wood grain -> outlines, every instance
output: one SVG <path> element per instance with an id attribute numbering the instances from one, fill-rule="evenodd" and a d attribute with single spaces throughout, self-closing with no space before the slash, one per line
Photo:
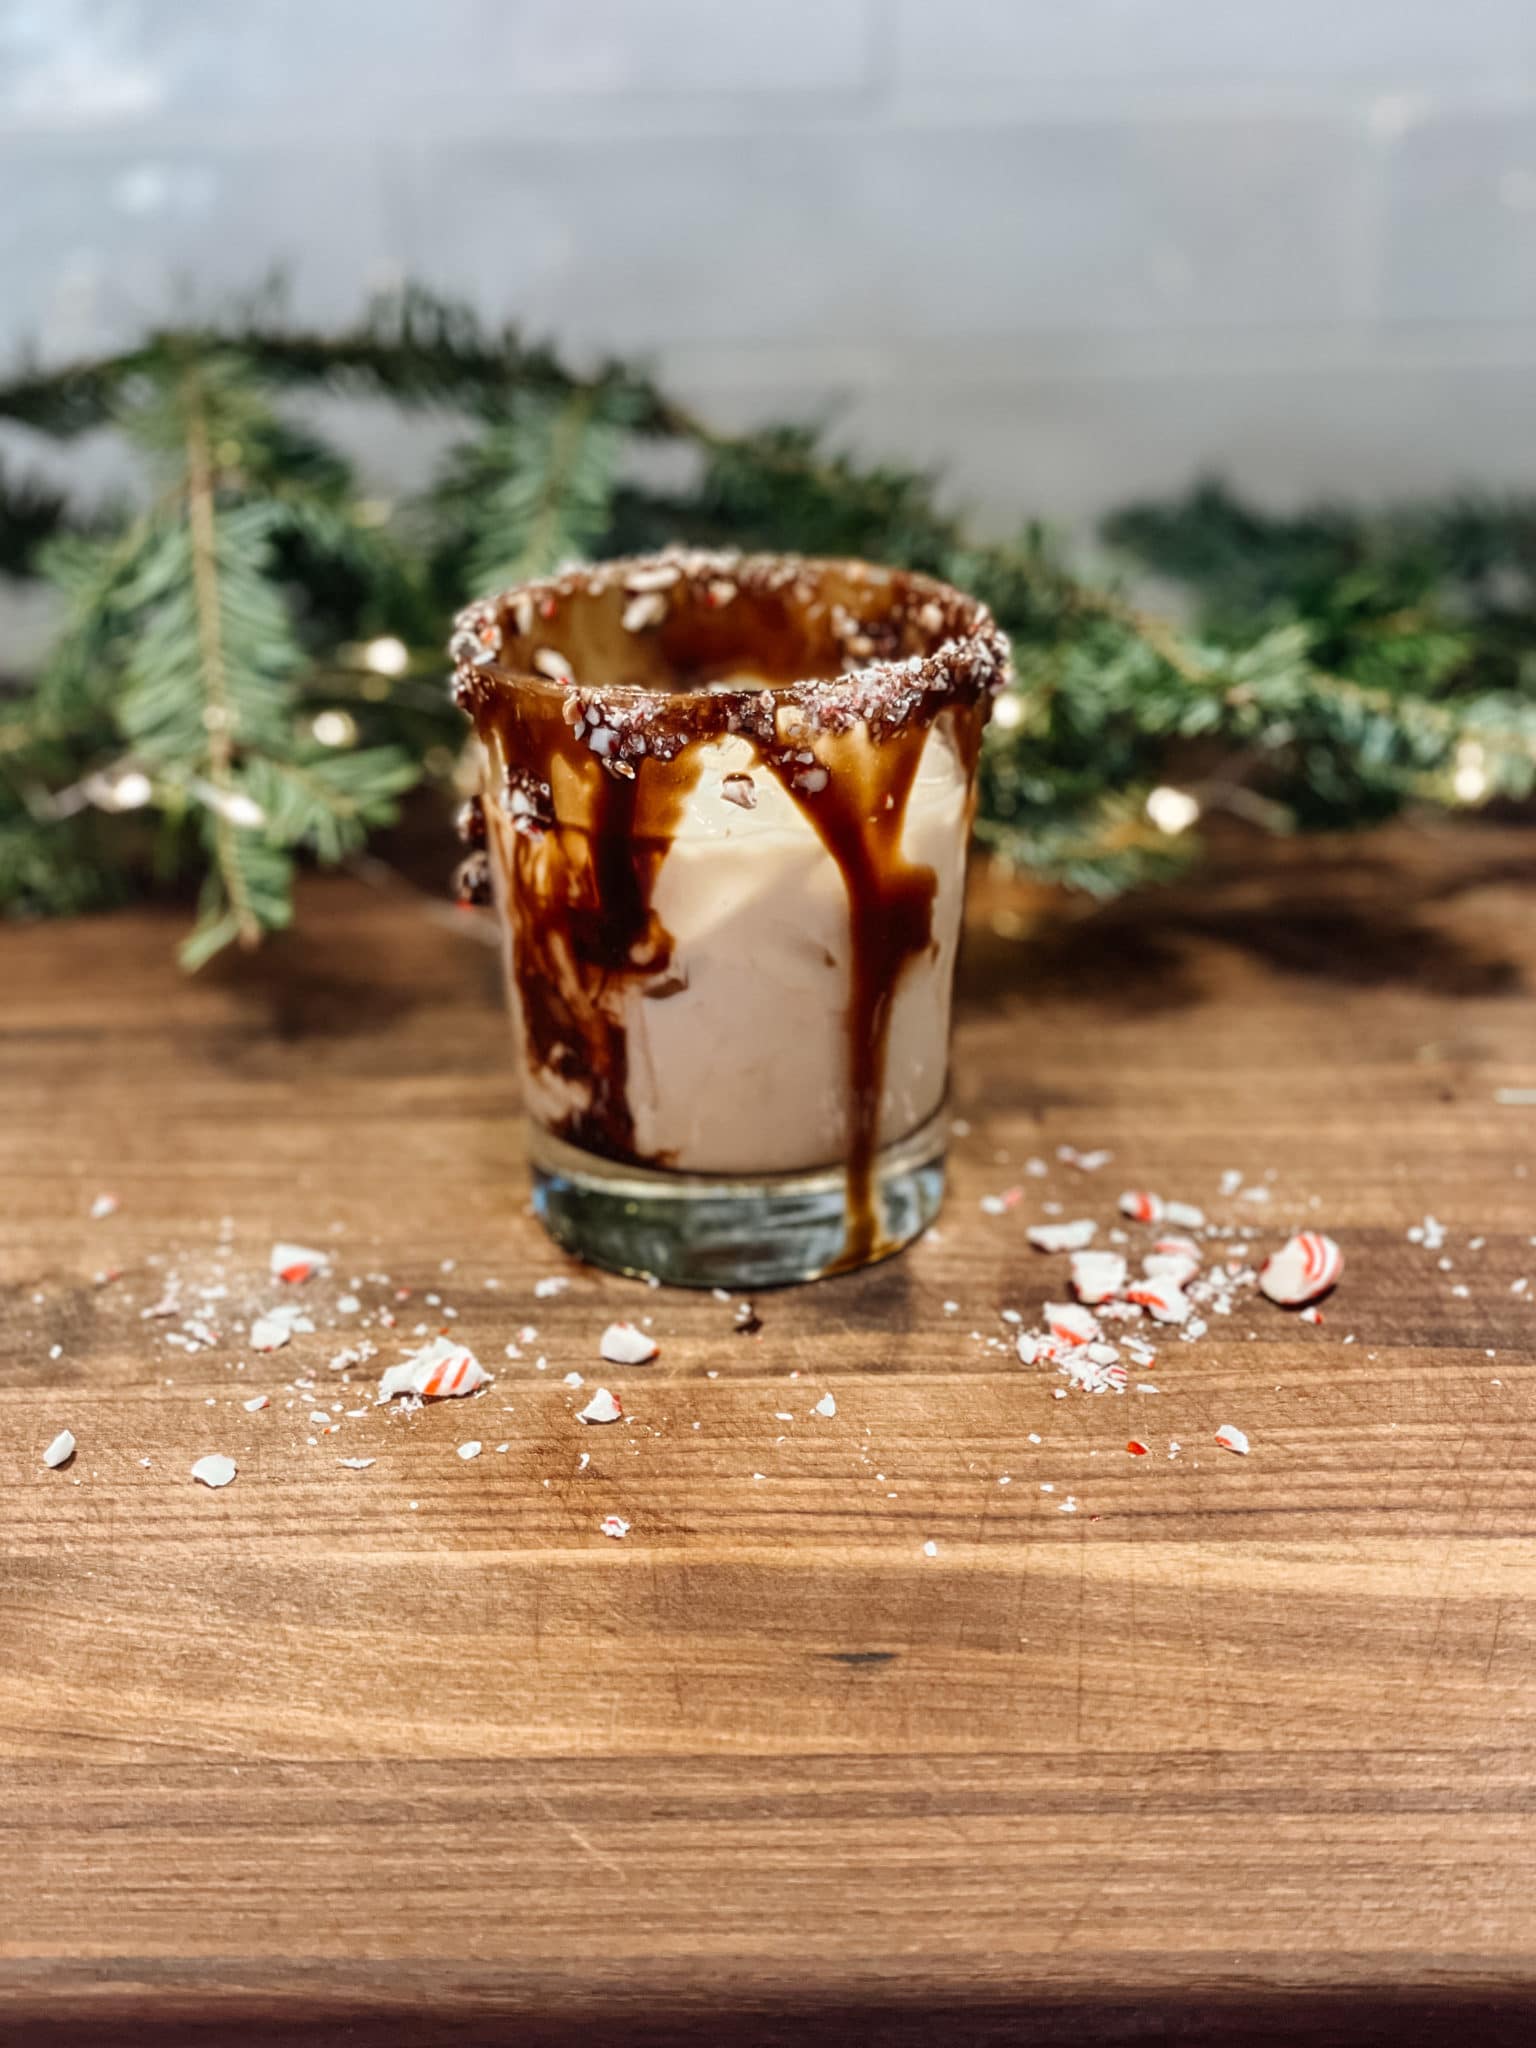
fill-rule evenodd
<path id="1" fill-rule="evenodd" d="M 1237 856 L 1199 887 L 1041 926 L 1002 884 L 977 888 L 957 1045 L 952 1193 L 938 1240 L 870 1273 L 760 1299 L 761 1335 L 735 1335 L 727 1305 L 579 1270 L 548 1247 L 529 1215 L 494 956 L 401 887 L 316 881 L 290 943 L 187 983 L 171 967 L 175 920 L 151 912 L 0 936 L 0 1901 L 0 2039 L 575 2042 L 1528 2039 L 1536 1993 L 1536 1351 L 1532 1109 L 1495 1098 L 1536 1084 L 1536 834 L 1469 827 Z M 1298 1221 L 1332 1229 L 1350 1264 L 1321 1329 L 1261 1305 L 1158 1359 L 1158 1395 L 1053 1398 L 1054 1379 L 986 1345 L 1063 1277 L 1023 1243 L 1043 1200 L 1107 1218 L 1120 1185 L 1154 1185 L 1277 1238 Z M 442 1312 L 498 1375 L 486 1397 L 319 1435 L 284 1386 L 308 1363 L 329 1408 L 337 1286 L 310 1284 L 321 1330 L 265 1360 L 231 1342 L 186 1357 L 141 1313 L 171 1271 L 225 1277 L 224 1319 L 267 1303 L 266 1250 L 275 1236 L 328 1245 L 371 1304 L 408 1285 L 399 1334 Z M 612 1315 L 654 1315 L 660 1364 L 598 1370 L 595 1338 Z M 583 1432 L 568 1370 L 620 1388 L 626 1423 Z M 1036 1153 L 1053 1167 L 1006 1216 L 979 1210 Z M 1264 1208 L 1216 1196 L 1225 1168 L 1275 1176 Z M 220 1495 L 189 1483 L 191 1460 L 219 1448 L 241 1467 Z M 1112 1146 L 1115 1164 L 1091 1178 L 1054 1164 L 1057 1144 Z M 66 1424 L 81 1446 L 70 1469 L 45 1472 L 40 1448 Z M 1450 1228 L 1443 1256 L 1406 1240 L 1427 1210 Z M 1247 1460 L 1211 1442 L 1229 1420 L 1253 1439 Z M 634 1525 L 622 1544 L 597 1533 L 610 1510 Z"/>

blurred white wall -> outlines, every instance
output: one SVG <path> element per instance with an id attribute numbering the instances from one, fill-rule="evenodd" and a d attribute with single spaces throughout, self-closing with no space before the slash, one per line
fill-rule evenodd
<path id="1" fill-rule="evenodd" d="M 1470 482 L 1536 487 L 1536 0 L 620 0 L 0 0 L 0 355 L 29 341 L 50 358 L 102 347 L 181 300 L 207 309 L 280 264 L 303 316 L 344 317 L 373 289 L 413 276 L 579 349 L 643 350 L 690 399 L 731 421 L 810 410 L 834 415 L 862 447 L 943 464 L 991 523 L 1027 510 L 1078 523 L 1129 494 L 1175 488 L 1207 466 L 1277 503 L 1315 492 L 1393 495 Z"/>

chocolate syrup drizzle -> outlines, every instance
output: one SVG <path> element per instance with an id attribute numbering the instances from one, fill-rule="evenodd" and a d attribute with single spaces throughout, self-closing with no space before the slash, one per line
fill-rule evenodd
<path id="1" fill-rule="evenodd" d="M 873 1182 L 891 1006 L 905 967 L 933 944 L 934 871 L 901 855 L 907 805 L 930 729 L 943 713 L 969 778 L 992 697 L 1007 676 L 1008 645 L 983 606 L 930 578 L 853 563 L 682 551 L 567 573 L 469 607 L 452 640 L 458 701 L 472 718 L 488 759 L 486 808 L 472 815 L 466 839 L 483 833 L 512 934 L 511 956 L 532 1066 L 569 1082 L 572 1105 L 556 1128 L 573 1145 L 619 1161 L 666 1168 L 673 1160 L 636 1151 L 623 997 L 634 986 L 655 1000 L 676 991 L 672 938 L 654 911 L 654 891 L 710 740 L 742 737 L 816 830 L 844 880 L 850 918 L 851 978 L 847 1031 L 850 1103 L 845 1160 L 848 1228 L 839 1267 L 861 1265 L 882 1248 Z M 764 683 L 732 684 L 745 671 Z M 478 867 L 468 892 L 484 888 Z"/>

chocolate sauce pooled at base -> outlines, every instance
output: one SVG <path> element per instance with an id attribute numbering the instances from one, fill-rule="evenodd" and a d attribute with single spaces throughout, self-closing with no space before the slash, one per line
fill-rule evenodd
<path id="1" fill-rule="evenodd" d="M 975 761 L 991 695 L 1006 675 L 1006 644 L 983 608 L 933 580 L 849 563 L 685 553 L 571 573 L 468 609 L 454 640 L 459 695 L 486 749 L 486 848 L 507 925 L 514 1006 L 522 1020 L 531 1112 L 570 1144 L 625 1164 L 746 1176 L 846 1163 L 848 1227 L 840 1267 L 861 1264 L 881 1249 L 872 1178 L 879 1145 L 922 1124 L 942 1099 L 950 973 L 939 948 L 953 952 Z M 687 1128 L 689 1028 L 718 1053 L 721 1039 L 773 1045 L 781 1092 L 793 1087 L 799 1046 L 806 1075 L 827 1074 L 818 1034 L 831 1012 L 824 979 L 797 995 L 787 983 L 816 954 L 815 968 L 847 974 L 836 1012 L 844 1043 L 836 1101 L 783 1102 L 782 1130 L 770 1143 L 757 1098 L 740 1106 L 765 1155 L 722 1156 L 719 1114 L 698 1146 L 660 1143 L 656 1124 Z M 885 1098 L 892 1015 L 913 963 L 928 956 L 935 982 L 906 1040 L 936 1047 L 911 1084 L 925 1099 Z M 934 931 L 939 872 L 902 843 L 921 818 L 927 850 L 944 852 L 944 931 Z M 672 999 L 694 1022 L 666 1037 L 654 1023 L 632 1044 L 638 1020 Z M 817 1112 L 815 1156 L 774 1156 Z M 906 1128 L 881 1131 L 882 1106 L 902 1112 Z M 841 885 L 835 930 L 823 871 Z M 787 963 L 781 988 L 765 971 Z"/>

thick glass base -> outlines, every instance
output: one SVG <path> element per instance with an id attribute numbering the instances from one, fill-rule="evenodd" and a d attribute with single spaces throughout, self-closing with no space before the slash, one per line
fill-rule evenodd
<path id="1" fill-rule="evenodd" d="M 739 1291 L 803 1282 L 847 1267 L 843 1258 L 846 1233 L 845 1184 L 842 1169 L 738 1179 L 621 1165 L 574 1148 L 534 1124 L 529 1140 L 536 1212 L 554 1239 L 579 1257 L 610 1270 L 686 1287 L 723 1287 Z M 914 1239 L 937 1215 L 944 1189 L 944 1133 L 941 1113 L 912 1134 L 881 1150 L 874 1167 L 875 1206 L 880 1225 L 870 1262 L 890 1256 Z"/>

